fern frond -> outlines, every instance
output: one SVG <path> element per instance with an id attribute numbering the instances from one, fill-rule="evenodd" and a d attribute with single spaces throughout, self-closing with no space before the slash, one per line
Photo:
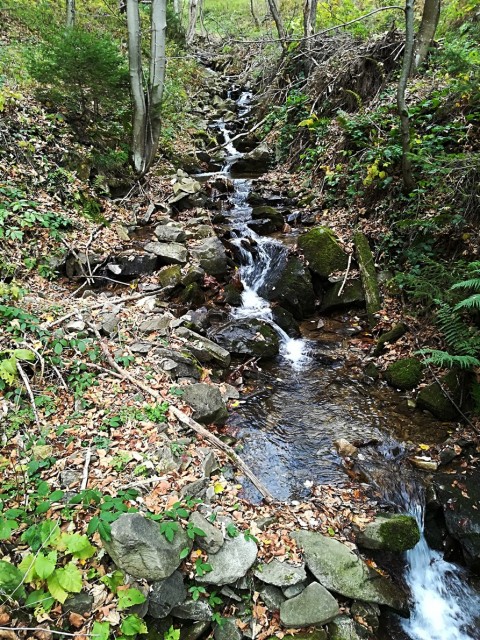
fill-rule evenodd
<path id="1" fill-rule="evenodd" d="M 456 311 L 464 309 L 469 310 L 476 309 L 480 309 L 480 294 L 474 294 L 456 304 L 453 308 L 454 311 Z"/>
<path id="2" fill-rule="evenodd" d="M 444 368 L 457 368 L 468 369 L 476 366 L 480 366 L 480 360 L 474 356 L 466 355 L 453 355 L 441 350 L 423 349 L 417 352 L 417 353 L 424 356 L 428 356 L 424 359 L 425 364 L 432 364 Z"/>
<path id="3" fill-rule="evenodd" d="M 469 290 L 480 291 L 480 278 L 475 278 L 463 281 L 454 284 L 451 288 L 451 290 L 458 289 L 465 289 Z"/>
<path id="4" fill-rule="evenodd" d="M 442 303 L 437 311 L 437 323 L 443 333 L 445 341 L 448 347 L 454 354 L 469 355 L 476 356 L 479 345 L 479 339 L 477 335 L 473 334 L 460 315 L 453 310 L 449 305 Z"/>

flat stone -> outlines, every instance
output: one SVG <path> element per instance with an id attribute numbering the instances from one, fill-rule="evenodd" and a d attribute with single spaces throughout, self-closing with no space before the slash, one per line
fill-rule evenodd
<path id="1" fill-rule="evenodd" d="M 166 224 L 161 224 L 156 227 L 154 232 L 156 236 L 160 242 L 166 242 L 181 243 L 185 241 L 186 237 L 184 230 L 180 224 L 172 223 Z"/>
<path id="2" fill-rule="evenodd" d="M 262 599 L 265 605 L 270 612 L 278 611 L 283 602 L 287 599 L 286 598 L 281 589 L 272 585 L 265 585 L 259 592 Z"/>
<path id="3" fill-rule="evenodd" d="M 214 362 L 223 367 L 228 367 L 231 360 L 230 353 L 224 348 L 215 342 L 185 327 L 179 327 L 176 331 L 176 335 L 187 340 L 186 348 L 202 363 Z"/>
<path id="4" fill-rule="evenodd" d="M 349 598 L 385 605 L 402 612 L 407 610 L 407 603 L 406 596 L 400 588 L 372 569 L 355 553 L 347 546 L 336 540 L 311 531 L 297 531 L 292 536 L 300 546 L 304 548 L 303 553 L 307 566 L 319 582 L 327 589 Z"/>
<path id="5" fill-rule="evenodd" d="M 213 423 L 223 424 L 228 417 L 228 411 L 218 388 L 214 386 L 204 383 L 198 383 L 186 387 L 182 399 L 194 409 L 193 418 L 199 422 L 208 424 Z"/>
<path id="6" fill-rule="evenodd" d="M 209 554 L 214 554 L 218 552 L 224 544 L 224 540 L 222 532 L 197 511 L 195 511 L 190 516 L 189 521 L 193 526 L 203 531 L 206 535 L 196 537 L 195 544 Z"/>
<path id="7" fill-rule="evenodd" d="M 173 318 L 172 314 L 166 313 L 168 314 L 156 315 L 151 317 L 141 322 L 140 326 L 138 328 L 139 332 L 146 333 L 150 333 L 155 332 L 163 336 L 168 334 L 170 323 Z"/>
<path id="8" fill-rule="evenodd" d="M 201 600 L 193 601 L 195 600 L 188 600 L 176 607 L 172 610 L 172 614 L 175 618 L 199 621 L 210 621 L 213 615 L 213 611 L 208 602 Z"/>
<path id="9" fill-rule="evenodd" d="M 255 561 L 257 556 L 257 544 L 252 540 L 246 540 L 243 535 L 239 535 L 234 538 L 227 538 L 219 552 L 209 556 L 209 562 L 213 570 L 200 577 L 200 576 L 195 577 L 198 583 L 216 585 L 220 586 L 233 583 L 237 580 L 245 576 Z"/>
<path id="10" fill-rule="evenodd" d="M 285 601 L 280 608 L 280 619 L 283 625 L 288 628 L 295 628 L 314 625 L 323 625 L 330 621 L 338 615 L 339 611 L 338 604 L 334 597 L 320 584 L 314 582 L 307 587 L 299 596 Z"/>
<path id="11" fill-rule="evenodd" d="M 209 275 L 218 276 L 224 275 L 227 271 L 227 264 L 225 248 L 221 242 L 217 237 L 210 237 L 199 241 L 196 246 L 191 248 L 191 255 L 198 261 L 200 265 Z"/>
<path id="12" fill-rule="evenodd" d="M 169 542 L 160 532 L 158 524 L 137 513 L 131 513 L 121 515 L 111 526 L 111 541 L 102 541 L 107 552 L 118 567 L 134 577 L 154 581 L 162 580 L 170 576 L 181 563 L 180 552 L 187 546 L 190 550 L 193 544 L 186 534 L 182 529 L 176 532 L 173 541 Z"/>
<path id="13" fill-rule="evenodd" d="M 306 587 L 308 583 L 304 581 L 287 587 L 282 587 L 282 591 L 285 597 L 289 599 L 293 598 L 299 595 Z"/>
<path id="14" fill-rule="evenodd" d="M 213 451 L 209 451 L 203 460 L 202 459 L 201 466 L 203 471 L 204 477 L 209 478 L 215 470 L 219 469 L 218 461 Z"/>
<path id="15" fill-rule="evenodd" d="M 134 277 L 153 273 L 157 268 L 157 260 L 156 256 L 146 253 L 138 254 L 140 253 L 127 252 L 115 255 L 107 265 L 107 268 L 115 274 L 130 277 Z"/>
<path id="16" fill-rule="evenodd" d="M 180 497 L 204 498 L 209 482 L 209 478 L 203 478 L 187 484 L 180 491 Z"/>
<path id="17" fill-rule="evenodd" d="M 70 594 L 66 600 L 63 606 L 63 610 L 66 612 L 71 612 L 76 613 L 80 615 L 87 615 L 92 611 L 94 600 L 93 596 L 84 592 Z"/>
<path id="18" fill-rule="evenodd" d="M 195 380 L 200 379 L 200 370 L 193 358 L 180 353 L 176 350 L 164 348 L 159 348 L 155 351 L 159 358 L 159 366 L 174 379 L 183 378 L 191 378 Z"/>
<path id="19" fill-rule="evenodd" d="M 153 345 L 151 342 L 136 342 L 130 346 L 130 351 L 131 349 L 132 353 L 147 354 L 151 349 Z"/>
<path id="20" fill-rule="evenodd" d="M 276 559 L 274 559 L 267 564 L 262 564 L 257 567 L 254 572 L 255 577 L 268 584 L 281 587 L 291 586 L 306 580 L 306 574 L 304 566 L 295 566 L 285 562 L 281 562 Z"/>
<path id="21" fill-rule="evenodd" d="M 334 619 L 328 626 L 329 640 L 362 640 L 363 636 L 360 636 L 357 631 L 357 625 L 352 619 L 345 615 L 341 615 Z"/>
<path id="22" fill-rule="evenodd" d="M 188 255 L 187 250 L 182 244 L 174 243 L 150 242 L 145 245 L 144 250 L 157 256 L 161 264 L 186 264 Z"/>
<path id="23" fill-rule="evenodd" d="M 187 597 L 187 591 L 184 585 L 183 576 L 179 571 L 175 571 L 171 576 L 164 580 L 153 583 L 149 597 L 149 601 L 148 614 L 154 618 L 163 618 L 169 614 L 174 607 L 183 603 Z"/>
<path id="24" fill-rule="evenodd" d="M 101 320 L 100 330 L 104 335 L 111 336 L 115 333 L 119 323 L 119 311 L 114 311 L 104 314 Z"/>
<path id="25" fill-rule="evenodd" d="M 236 620 L 232 618 L 224 618 L 221 625 L 217 624 L 214 625 L 214 640 L 242 640 L 243 635 L 236 623 Z"/>

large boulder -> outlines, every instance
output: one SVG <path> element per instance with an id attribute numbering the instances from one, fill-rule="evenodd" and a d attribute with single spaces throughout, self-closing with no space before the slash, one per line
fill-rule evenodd
<path id="1" fill-rule="evenodd" d="M 264 358 L 269 358 L 273 357 L 279 353 L 279 336 L 270 324 L 262 320 L 254 319 L 244 319 L 240 320 L 233 320 L 215 331 L 212 335 L 216 342 L 222 346 L 231 353 L 235 355 Z"/>
<path id="2" fill-rule="evenodd" d="M 176 571 L 173 574 L 164 580 L 153 583 L 149 596 L 148 603 L 148 614 L 154 618 L 163 618 L 169 614 L 174 607 L 183 603 L 187 596 L 187 591 L 184 585 L 182 572 Z"/>
<path id="3" fill-rule="evenodd" d="M 262 582 L 276 586 L 285 587 L 303 582 L 307 578 L 304 565 L 298 566 L 292 565 L 286 562 L 281 562 L 274 558 L 270 563 L 258 565 L 253 574 L 262 581 Z"/>
<path id="4" fill-rule="evenodd" d="M 319 582 L 326 588 L 348 598 L 385 605 L 403 612 L 408 610 L 406 597 L 402 590 L 380 574 L 369 567 L 357 554 L 344 544 L 334 539 L 315 532 L 305 531 L 294 532 L 293 537 L 304 550 L 304 556 L 307 566 Z"/>
<path id="5" fill-rule="evenodd" d="M 410 390 L 414 388 L 420 383 L 423 372 L 423 365 L 417 358 L 401 358 L 390 364 L 388 366 L 384 373 L 384 377 L 390 385 L 398 389 L 405 390 Z"/>
<path id="6" fill-rule="evenodd" d="M 459 418 L 460 414 L 457 407 L 464 408 L 465 400 L 465 389 L 468 383 L 467 373 L 459 371 L 451 371 L 441 378 L 439 382 L 435 382 L 421 389 L 417 396 L 416 403 L 417 408 L 424 410 L 428 410 L 433 416 L 441 420 L 455 420 Z M 449 396 L 448 398 L 444 390 L 445 389 Z M 452 403 L 451 398 L 455 404 Z"/>
<path id="7" fill-rule="evenodd" d="M 193 418 L 199 422 L 208 424 L 211 423 L 223 424 L 228 417 L 228 412 L 220 391 L 217 387 L 204 383 L 198 383 L 186 387 L 182 399 L 194 409 Z"/>
<path id="8" fill-rule="evenodd" d="M 212 567 L 212 571 L 196 577 L 196 582 L 206 584 L 216 585 L 220 586 L 233 583 L 245 576 L 255 561 L 257 556 L 257 544 L 251 539 L 246 539 L 244 535 L 239 535 L 233 538 L 227 538 L 222 547 L 217 553 L 209 555 L 209 563 Z"/>
<path id="9" fill-rule="evenodd" d="M 199 241 L 196 245 L 191 248 L 191 254 L 193 258 L 197 260 L 206 273 L 213 276 L 223 276 L 227 271 L 227 262 L 225 249 L 221 241 L 216 237 L 209 237 Z"/>
<path id="10" fill-rule="evenodd" d="M 213 362 L 222 367 L 228 367 L 231 359 L 229 351 L 219 344 L 185 327 L 179 327 L 175 330 L 178 337 L 186 339 L 185 347 L 202 363 L 206 363 Z"/>
<path id="11" fill-rule="evenodd" d="M 338 604 L 334 597 L 320 584 L 313 582 L 303 590 L 301 594 L 282 603 L 280 607 L 280 619 L 283 625 L 288 628 L 294 628 L 325 624 L 335 618 L 339 612 Z"/>
<path id="12" fill-rule="evenodd" d="M 231 171 L 232 175 L 253 174 L 265 173 L 274 161 L 274 154 L 269 146 L 264 142 L 263 142 L 251 151 L 238 158 L 231 167 Z"/>
<path id="13" fill-rule="evenodd" d="M 310 275 L 302 262 L 296 256 L 290 256 L 281 270 L 278 276 L 261 294 L 269 300 L 278 302 L 293 315 L 295 319 L 300 320 L 314 312 L 315 304 L 315 295 Z"/>
<path id="14" fill-rule="evenodd" d="M 107 275 L 113 274 L 118 276 L 127 277 L 136 277 L 153 273 L 157 268 L 157 256 L 147 253 L 139 253 L 135 251 L 126 251 L 114 256 L 106 265 Z"/>
<path id="15" fill-rule="evenodd" d="M 176 264 L 185 265 L 188 257 L 187 249 L 181 244 L 173 242 L 169 243 L 163 242 L 150 242 L 145 245 L 144 249 L 149 253 L 153 254 L 158 257 L 158 262 L 163 265 Z"/>
<path id="16" fill-rule="evenodd" d="M 365 529 L 357 534 L 356 539 L 358 545 L 370 549 L 380 549 L 397 553 L 401 553 L 413 548 L 420 541 L 420 531 L 416 519 L 412 516 L 404 514 L 386 514 L 377 517 L 365 527 Z"/>
<path id="17" fill-rule="evenodd" d="M 180 553 L 185 548 L 191 549 L 193 543 L 183 530 L 179 529 L 175 534 L 173 541 L 169 542 L 160 532 L 158 524 L 137 513 L 122 514 L 111 526 L 111 539 L 103 542 L 107 552 L 118 567 L 134 577 L 154 581 L 162 580 L 168 577 L 177 569 L 181 562 Z"/>
<path id="18" fill-rule="evenodd" d="M 270 206 L 265 205 L 263 206 L 259 206 L 253 207 L 252 211 L 251 216 L 253 220 L 268 220 L 272 223 L 273 230 L 280 230 L 283 228 L 284 222 L 283 214 L 275 208 Z"/>
<path id="19" fill-rule="evenodd" d="M 365 298 L 363 288 L 360 280 L 350 280 L 344 287 L 342 281 L 337 282 L 326 291 L 322 300 L 321 311 L 325 313 L 338 309 L 342 309 L 354 307 L 363 307 L 365 304 Z"/>
<path id="20" fill-rule="evenodd" d="M 309 264 L 310 269 L 321 278 L 326 279 L 336 271 L 344 271 L 347 267 L 348 261 L 348 257 L 339 244 L 332 230 L 328 227 L 320 226 L 310 230 L 299 238 L 298 244 Z"/>

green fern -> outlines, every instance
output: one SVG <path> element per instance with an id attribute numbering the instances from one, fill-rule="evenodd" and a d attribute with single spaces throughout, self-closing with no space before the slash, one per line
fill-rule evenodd
<path id="1" fill-rule="evenodd" d="M 480 309 L 480 294 L 474 294 L 461 301 L 454 306 L 454 311 L 463 310 L 463 309 L 468 310 L 475 310 Z"/>
<path id="2" fill-rule="evenodd" d="M 417 352 L 418 354 L 428 356 L 424 359 L 425 364 L 432 364 L 440 367 L 453 369 L 454 368 L 469 369 L 476 366 L 480 366 L 480 360 L 474 356 L 466 355 L 453 355 L 445 351 L 429 349 L 422 349 Z"/>

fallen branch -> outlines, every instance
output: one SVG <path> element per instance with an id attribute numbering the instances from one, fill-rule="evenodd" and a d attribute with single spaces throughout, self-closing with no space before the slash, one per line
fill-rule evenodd
<path id="1" fill-rule="evenodd" d="M 351 265 L 352 257 L 350 253 L 348 257 L 348 262 L 346 272 L 341 286 L 338 292 L 338 298 L 342 295 L 345 285 L 347 281 Z"/>
<path id="2" fill-rule="evenodd" d="M 89 469 L 91 458 L 92 453 L 91 450 L 91 446 L 88 446 L 86 453 L 85 461 L 84 466 L 82 480 L 80 488 L 80 491 L 84 491 L 86 488 L 88 484 L 88 479 Z"/>
<path id="3" fill-rule="evenodd" d="M 27 376 L 25 372 L 19 362 L 17 360 L 16 366 L 19 373 L 25 386 L 27 393 L 29 397 L 37 426 L 40 427 L 40 422 L 38 414 L 35 403 L 35 399 Z"/>

